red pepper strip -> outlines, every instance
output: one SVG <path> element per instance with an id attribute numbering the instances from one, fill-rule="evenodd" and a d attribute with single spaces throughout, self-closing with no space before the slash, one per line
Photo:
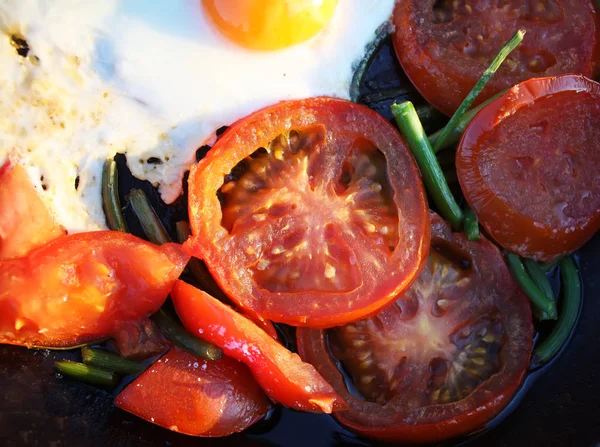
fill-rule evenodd
<path id="1" fill-rule="evenodd" d="M 176 310 L 184 326 L 191 332 L 221 347 L 225 354 L 247 364 L 254 377 L 271 398 L 288 407 L 298 410 L 329 413 L 346 408 L 346 403 L 319 374 L 312 365 L 303 362 L 298 355 L 289 351 L 278 343 L 252 321 L 204 292 L 179 280 L 175 285 L 171 294 Z"/>

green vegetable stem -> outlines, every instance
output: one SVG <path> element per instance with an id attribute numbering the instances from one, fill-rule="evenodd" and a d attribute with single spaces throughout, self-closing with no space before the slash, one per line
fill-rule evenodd
<path id="1" fill-rule="evenodd" d="M 406 140 L 420 170 L 426 188 L 443 217 L 449 222 L 456 231 L 461 228 L 463 217 L 462 211 L 455 200 L 450 190 L 441 168 L 428 140 L 421 123 L 411 102 L 404 102 L 400 104 L 392 104 L 391 109 L 400 130 Z"/>

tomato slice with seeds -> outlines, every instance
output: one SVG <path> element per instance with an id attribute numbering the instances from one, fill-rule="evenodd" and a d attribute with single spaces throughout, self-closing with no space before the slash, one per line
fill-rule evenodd
<path id="1" fill-rule="evenodd" d="M 470 432 L 488 421 L 506 405 L 519 387 L 528 366 L 533 335 L 531 309 L 527 298 L 512 278 L 498 249 L 483 237 L 478 242 L 468 241 L 464 234 L 452 233 L 449 226 L 435 214 L 432 218 L 432 241 L 426 267 L 411 288 L 391 306 L 371 318 L 324 331 L 306 328 L 297 329 L 298 350 L 302 358 L 312 364 L 347 402 L 350 410 L 336 413 L 336 418 L 345 426 L 363 435 L 383 440 L 410 443 L 437 442 Z"/>
<path id="2" fill-rule="evenodd" d="M 204 159 L 192 167 L 189 179 L 189 212 L 193 236 L 186 245 L 194 255 L 204 260 L 220 286 L 237 304 L 269 320 L 295 325 L 332 326 L 361 318 L 374 313 L 411 285 L 425 262 L 429 239 L 428 211 L 421 179 L 406 145 L 396 130 L 382 117 L 367 108 L 346 101 L 324 97 L 277 104 L 255 113 L 229 127 Z"/>
<path id="3" fill-rule="evenodd" d="M 600 66 L 600 18 L 593 0 L 404 0 L 396 3 L 393 22 L 395 26 L 394 43 L 397 56 L 403 68 L 415 86 L 430 104 L 449 116 L 453 114 L 504 44 L 520 29 L 527 31 L 523 42 L 507 59 L 492 78 L 478 98 L 478 103 L 528 78 L 558 75 L 568 73 L 580 73 L 591 78 Z"/>
<path id="4" fill-rule="evenodd" d="M 0 169 L 0 260 L 23 256 L 31 250 L 67 233 L 54 219 L 50 214 L 33 186 L 25 169 L 21 166 L 6 162 Z"/>
<path id="5" fill-rule="evenodd" d="M 24 346 L 55 347 L 65 348 L 103 339 L 118 334 L 124 328 L 136 324 L 156 311 L 166 299 L 173 285 L 185 267 L 189 258 L 177 244 L 165 244 L 159 247 L 128 234 L 115 231 L 99 231 L 62 236 L 20 258 L 0 261 L 0 343 Z"/>
<path id="6" fill-rule="evenodd" d="M 600 184 L 597 167 L 600 163 L 600 84 L 578 75 L 564 75 L 559 77 L 532 79 L 518 85 L 479 112 L 465 131 L 457 151 L 456 165 L 459 180 L 466 199 L 489 234 L 502 246 L 524 257 L 547 261 L 578 249 L 600 229 Z"/>
<path id="7" fill-rule="evenodd" d="M 177 348 L 172 348 L 167 354 L 156 362 L 118 395 L 114 402 L 116 406 L 148 421 L 173 431 L 189 435 L 203 437 L 220 437 L 243 431 L 266 415 L 270 408 L 270 402 L 244 364 L 225 356 L 216 362 L 195 357 Z"/>

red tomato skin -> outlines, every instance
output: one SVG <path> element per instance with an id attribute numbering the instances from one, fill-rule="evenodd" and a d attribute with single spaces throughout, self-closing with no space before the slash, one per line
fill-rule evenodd
<path id="1" fill-rule="evenodd" d="M 272 399 L 290 408 L 305 411 L 330 413 L 334 410 L 345 408 L 345 402 L 315 370 L 312 366 L 302 361 L 297 354 L 292 353 L 278 343 L 268 334 L 247 318 L 200 290 L 179 280 L 175 285 L 171 294 L 177 313 L 187 330 L 221 347 L 226 355 L 246 364 L 259 384 Z"/>
<path id="2" fill-rule="evenodd" d="M 113 336 L 125 326 L 138 322 L 152 314 L 161 306 L 189 259 L 177 244 L 154 245 L 128 234 L 114 231 L 99 231 L 64 236 L 32 251 L 25 257 L 0 262 L 0 343 L 14 344 L 23 346 L 64 347 L 75 346 Z"/>
<path id="3" fill-rule="evenodd" d="M 395 26 L 394 45 L 398 60 L 413 84 L 427 101 L 447 116 L 452 116 L 466 97 L 489 64 L 493 56 L 486 57 L 484 62 L 465 56 L 460 52 L 452 50 L 452 56 L 445 55 L 446 61 L 438 60 L 430 54 L 435 50 L 424 45 L 436 46 L 441 42 L 427 41 L 431 28 L 415 22 L 422 19 L 429 21 L 435 0 L 405 0 L 396 3 L 393 22 Z M 600 18 L 592 0 L 567 0 L 561 7 L 570 19 L 567 35 L 578 43 L 577 51 L 561 48 L 557 63 L 539 73 L 514 71 L 505 62 L 486 86 L 475 102 L 476 105 L 507 88 L 532 77 L 554 76 L 566 73 L 579 73 L 592 78 L 600 69 Z M 536 49 L 541 45 L 541 53 L 551 50 L 547 33 L 558 33 L 559 26 L 554 24 L 539 33 L 535 31 L 538 25 L 535 20 L 514 19 L 507 23 L 509 19 L 504 15 L 500 15 L 498 19 L 501 27 L 502 43 L 491 53 L 495 56 L 505 42 L 519 29 L 524 29 L 527 33 L 520 47 Z M 441 44 L 449 48 L 453 48 L 451 41 L 454 36 L 445 38 Z M 478 2 L 482 7 L 492 9 L 487 3 L 475 1 L 468 4 L 474 9 Z M 461 64 L 460 69 L 450 67 L 452 59 Z M 471 73 L 465 73 L 464 67 L 470 67 Z M 511 2 L 519 7 L 524 2 Z M 498 14 L 494 11 L 482 14 Z M 568 41 L 563 35 L 562 42 Z M 454 35 L 460 35 L 457 29 Z M 517 49 L 515 55 L 522 50 Z M 446 25 L 442 23 L 433 26 Z"/>
<path id="4" fill-rule="evenodd" d="M 452 241 L 463 250 L 479 260 L 479 267 L 484 278 L 492 274 L 498 277 L 505 293 L 512 297 L 511 308 L 512 316 L 515 320 L 512 327 L 529 335 L 526 345 L 522 345 L 506 356 L 506 361 L 511 362 L 511 373 L 503 378 L 496 375 L 489 379 L 495 381 L 495 389 L 491 390 L 480 386 L 471 395 L 477 394 L 480 401 L 476 408 L 467 410 L 460 414 L 444 418 L 444 405 L 438 405 L 423 407 L 409 415 L 394 413 L 393 401 L 383 405 L 361 400 L 347 390 L 346 380 L 330 357 L 330 351 L 324 331 L 310 328 L 298 328 L 296 333 L 298 350 L 300 357 L 314 366 L 346 401 L 348 405 L 348 410 L 334 413 L 335 418 L 347 428 L 366 437 L 383 441 L 405 444 L 426 444 L 440 442 L 473 432 L 482 427 L 503 409 L 510 402 L 526 375 L 534 333 L 531 309 L 527 298 L 512 277 L 498 248 L 482 236 L 478 242 L 469 241 L 464 233 L 452 233 L 450 226 L 437 215 L 432 213 L 432 236 Z M 413 421 L 428 414 L 429 422 L 415 425 Z"/>
<path id="5" fill-rule="evenodd" d="M 429 248 L 429 213 L 424 189 L 417 168 L 405 142 L 396 129 L 381 116 L 366 107 L 333 98 L 318 97 L 300 101 L 284 101 L 260 110 L 232 124 L 221 136 L 206 157 L 191 167 L 189 179 L 189 216 L 193 235 L 184 245 L 184 249 L 191 255 L 203 260 L 221 289 L 245 312 L 258 315 L 264 319 L 296 326 L 331 327 L 360 319 L 376 313 L 412 284 L 424 266 Z M 286 129 L 319 123 L 319 119 L 328 119 L 328 125 L 342 125 L 348 122 L 352 123 L 352 133 L 360 133 L 364 122 L 369 121 L 375 141 L 386 156 L 393 154 L 398 157 L 389 177 L 402 179 L 395 191 L 407 228 L 403 238 L 407 248 L 397 249 L 389 261 L 390 265 L 402 266 L 377 279 L 368 272 L 363 274 L 363 284 L 369 281 L 368 287 L 358 288 L 349 293 L 333 293 L 305 292 L 299 293 L 271 292 L 254 283 L 250 277 L 240 281 L 234 278 L 238 269 L 235 263 L 236 254 L 221 223 L 222 214 L 216 192 L 222 186 L 224 177 L 244 158 Z"/>
<path id="6" fill-rule="evenodd" d="M 121 392 L 114 401 L 116 406 L 145 420 L 175 432 L 198 437 L 220 437 L 243 431 L 266 415 L 272 405 L 256 382 L 245 365 L 228 357 L 224 357 L 217 361 L 211 361 L 196 357 L 178 348 L 174 347 L 163 357 L 157 361 Z"/>
<path id="7" fill-rule="evenodd" d="M 541 99 L 568 93 L 579 96 L 585 91 L 600 102 L 600 84 L 579 75 L 561 75 L 563 76 L 531 79 L 516 86 L 481 110 L 471 122 L 463 134 L 457 150 L 456 163 L 458 178 L 467 201 L 478 217 L 480 222 L 496 242 L 505 248 L 524 257 L 545 261 L 549 261 L 558 256 L 573 252 L 590 239 L 600 228 L 600 205 L 585 215 L 579 216 L 567 224 L 557 227 L 521 213 L 505 200 L 500 198 L 484 178 L 482 173 L 483 165 L 480 161 L 486 150 L 478 142 L 489 133 L 505 119 L 530 106 L 535 107 L 534 103 Z M 600 161 L 600 152 L 596 150 L 596 157 L 582 162 L 595 167 Z M 550 165 L 558 157 L 550 152 L 550 144 L 545 165 Z M 569 110 L 561 110 L 559 115 L 569 114 Z M 600 203 L 596 194 L 592 191 L 596 204 Z M 591 141 L 590 146 L 598 142 Z M 588 188 L 598 187 L 592 184 Z"/>
<path id="8" fill-rule="evenodd" d="M 44 205 L 24 168 L 19 165 L 13 165 L 7 161 L 0 169 L 0 260 L 9 259 L 24 256 L 31 250 L 65 234 L 65 229 L 57 224 Z"/>

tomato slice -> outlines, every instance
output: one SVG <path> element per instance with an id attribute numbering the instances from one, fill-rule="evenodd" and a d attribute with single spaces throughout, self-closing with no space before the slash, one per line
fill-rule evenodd
<path id="1" fill-rule="evenodd" d="M 270 408 L 270 402 L 252 376 L 245 365 L 228 357 L 224 357 L 217 361 L 210 361 L 195 357 L 177 348 L 172 348 L 167 354 L 156 362 L 118 395 L 115 401 L 116 406 L 141 418 L 170 430 L 189 435 L 204 437 L 218 437 L 241 432 L 265 416 Z"/>
<path id="2" fill-rule="evenodd" d="M 600 23 L 593 0 L 404 0 L 396 3 L 393 22 L 395 26 L 394 43 L 397 56 L 403 68 L 415 86 L 429 103 L 449 116 L 453 114 L 504 44 L 520 29 L 527 31 L 522 44 L 507 58 L 478 98 L 480 102 L 520 82 L 530 78 L 578 72 L 592 78 L 600 65 Z"/>
<path id="3" fill-rule="evenodd" d="M 518 388 L 528 367 L 533 334 L 531 311 L 527 298 L 512 278 L 498 249 L 483 237 L 477 242 L 468 241 L 464 234 L 452 233 L 449 226 L 438 216 L 432 216 L 432 235 L 431 248 L 426 267 L 408 292 L 375 317 L 325 331 L 300 327 L 297 332 L 298 349 L 302 358 L 311 363 L 347 402 L 350 410 L 336 413 L 336 417 L 342 424 L 363 435 L 379 439 L 407 443 L 437 442 L 472 431 L 489 420 L 507 404 Z M 337 366 L 338 360 L 349 377 L 347 382 Z"/>
<path id="4" fill-rule="evenodd" d="M 166 244 L 159 247 L 125 233 L 108 231 L 101 231 L 64 236 L 30 252 L 27 256 L 16 259 L 0 261 L 0 343 L 30 346 L 61 347 L 74 346 L 108 337 L 116 333 L 124 326 L 148 316 L 161 306 L 189 259 L 177 244 Z"/>
<path id="5" fill-rule="evenodd" d="M 57 224 L 44 205 L 29 178 L 27 173 L 23 167 L 6 162 L 0 169 L 0 260 L 23 256 L 31 250 L 67 233 L 64 228 Z"/>
<path id="6" fill-rule="evenodd" d="M 466 130 L 459 145 L 456 161 L 458 177 L 465 197 L 490 235 L 502 246 L 525 257 L 548 261 L 557 256 L 574 251 L 591 238 L 600 227 L 600 184 L 597 167 L 600 163 L 600 84 L 578 75 L 564 75 L 560 77 L 533 79 L 518 85 L 478 113 Z"/>
<path id="7" fill-rule="evenodd" d="M 283 102 L 257 112 L 229 127 L 204 159 L 191 168 L 189 180 L 189 212 L 193 236 L 186 244 L 194 255 L 204 260 L 220 286 L 237 304 L 269 320 L 290 324 L 325 327 L 352 321 L 374 313 L 410 286 L 425 262 L 429 239 L 428 211 L 422 183 L 415 164 L 401 136 L 385 119 L 369 109 L 346 101 L 323 97 L 298 101 Z"/>
<path id="8" fill-rule="evenodd" d="M 306 411 L 331 413 L 335 409 L 343 409 L 345 405 L 344 401 L 318 373 L 310 364 L 302 362 L 298 355 L 290 352 L 249 319 L 202 291 L 181 281 L 177 281 L 171 294 L 176 310 L 183 324 L 190 333 L 196 334 L 222 348 L 225 354 L 248 365 L 255 379 L 272 399 L 290 408 Z"/>

